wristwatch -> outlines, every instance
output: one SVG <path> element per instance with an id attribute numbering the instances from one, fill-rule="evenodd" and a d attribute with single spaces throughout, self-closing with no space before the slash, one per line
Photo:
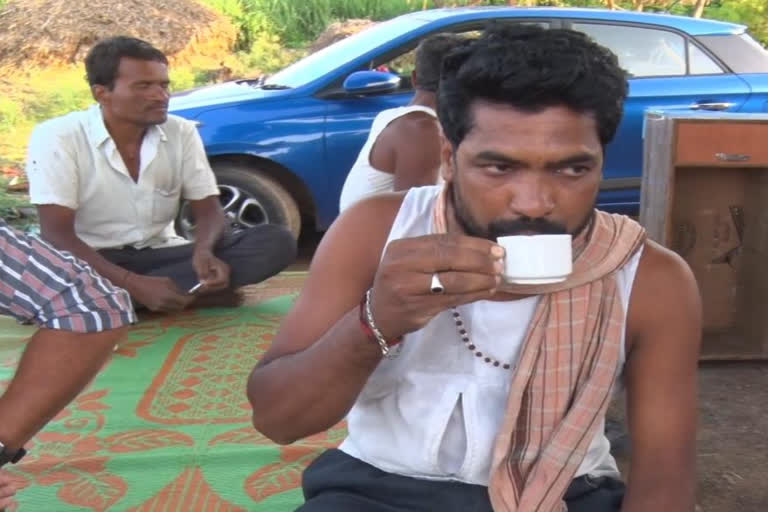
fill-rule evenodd
<path id="1" fill-rule="evenodd" d="M 4 466 L 9 462 L 15 464 L 21 460 L 27 453 L 25 449 L 21 448 L 14 453 L 9 453 L 5 445 L 0 441 L 0 467 Z"/>

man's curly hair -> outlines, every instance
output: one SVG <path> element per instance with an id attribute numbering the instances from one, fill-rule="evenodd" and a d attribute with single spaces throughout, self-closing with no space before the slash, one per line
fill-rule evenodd
<path id="1" fill-rule="evenodd" d="M 612 140 L 622 116 L 624 102 L 628 89 L 626 72 L 619 66 L 617 56 L 581 32 L 563 29 L 545 29 L 535 25 L 502 25 L 497 23 L 488 27 L 481 37 L 452 51 L 443 60 L 438 96 L 438 114 L 445 136 L 456 148 L 470 131 L 473 123 L 471 108 L 475 99 L 510 105 L 526 112 L 537 112 L 551 106 L 565 106 L 575 111 L 592 114 L 596 121 L 599 139 L 604 147 Z"/>
<path id="2" fill-rule="evenodd" d="M 439 33 L 428 37 L 421 41 L 417 48 L 415 53 L 416 63 L 415 68 L 416 82 L 416 86 L 420 89 L 432 92 L 436 92 L 439 84 L 442 60 L 445 55 L 458 46 L 465 42 L 465 38 L 459 35 L 450 33 Z"/>

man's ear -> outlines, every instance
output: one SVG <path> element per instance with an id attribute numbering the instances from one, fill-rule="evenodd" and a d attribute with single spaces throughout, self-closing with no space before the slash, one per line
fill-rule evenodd
<path id="1" fill-rule="evenodd" d="M 419 86 L 417 76 L 415 68 L 410 75 L 411 80 L 411 84 L 412 88 L 416 89 Z"/>
<path id="2" fill-rule="evenodd" d="M 440 152 L 441 156 L 440 161 L 440 172 L 442 177 L 445 182 L 451 182 L 454 177 L 454 149 L 452 144 L 442 132 L 440 136 L 441 140 L 441 147 Z"/>
<path id="3" fill-rule="evenodd" d="M 97 84 L 91 86 L 91 90 L 93 98 L 97 103 L 102 104 L 107 100 L 110 92 L 106 86 Z"/>

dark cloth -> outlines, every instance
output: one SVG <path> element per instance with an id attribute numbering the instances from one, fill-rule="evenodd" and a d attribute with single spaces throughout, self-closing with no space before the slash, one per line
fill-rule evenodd
<path id="1" fill-rule="evenodd" d="M 295 512 L 493 512 L 486 487 L 458 482 L 424 480 L 384 472 L 337 449 L 331 449 L 320 455 L 305 471 L 303 477 L 303 488 L 305 503 Z M 583 476 L 573 480 L 564 498 L 570 512 L 620 512 L 625 488 L 624 483 L 612 478 Z"/>
<path id="2" fill-rule="evenodd" d="M 227 234 L 221 238 L 214 249 L 215 256 L 230 265 L 230 288 L 234 289 L 245 285 L 258 283 L 276 274 L 292 263 L 296 256 L 296 243 L 291 233 L 281 226 L 267 224 Z M 98 252 L 112 263 L 138 274 L 159 277 L 171 277 L 182 291 L 188 290 L 198 282 L 197 275 L 192 265 L 194 243 L 169 247 L 137 249 L 133 248 L 111 249 L 103 249 Z"/>
<path id="3" fill-rule="evenodd" d="M 91 267 L 68 252 L 59 251 L 39 238 L 16 231 L 0 219 L 0 314 L 12 316 L 22 323 L 34 323 L 40 327 L 84 333 L 99 332 L 135 323 L 136 318 L 128 293 L 97 274 Z"/>

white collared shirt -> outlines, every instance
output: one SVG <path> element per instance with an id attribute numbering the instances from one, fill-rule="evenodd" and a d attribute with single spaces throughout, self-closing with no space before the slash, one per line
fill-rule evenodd
<path id="1" fill-rule="evenodd" d="M 167 246 L 187 242 L 175 233 L 174 223 L 181 199 L 198 200 L 219 193 L 215 178 L 208 161 L 199 135 L 193 123 L 170 114 L 165 123 L 150 127 L 145 134 L 140 150 L 140 168 L 138 182 L 133 181 L 104 123 L 100 107 L 96 105 L 84 111 L 75 112 L 43 122 L 35 128 L 30 140 L 26 171 L 29 180 L 31 202 L 36 205 L 55 204 L 75 210 L 75 230 L 80 239 L 95 249 L 131 246 L 138 248 Z"/>

